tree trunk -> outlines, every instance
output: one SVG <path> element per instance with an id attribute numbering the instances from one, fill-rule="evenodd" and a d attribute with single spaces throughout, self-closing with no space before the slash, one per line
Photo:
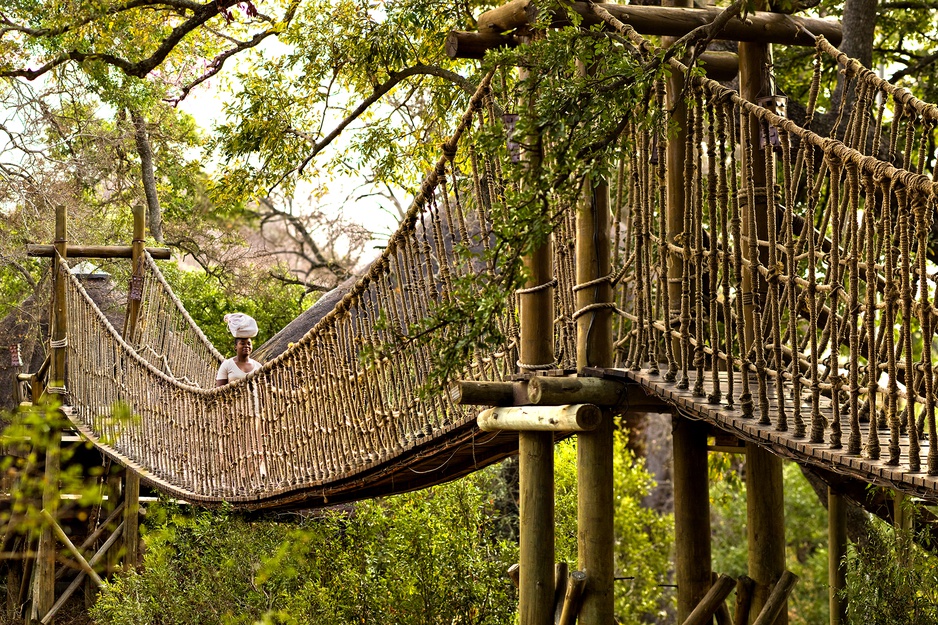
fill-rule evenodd
<path id="1" fill-rule="evenodd" d="M 145 197 L 147 204 L 147 219 L 149 231 L 156 241 L 163 243 L 161 216 L 161 210 L 157 194 L 153 160 L 153 154 L 146 127 L 146 119 L 137 111 L 132 109 L 131 114 L 134 127 L 135 142 L 141 161 L 141 173 Z"/>

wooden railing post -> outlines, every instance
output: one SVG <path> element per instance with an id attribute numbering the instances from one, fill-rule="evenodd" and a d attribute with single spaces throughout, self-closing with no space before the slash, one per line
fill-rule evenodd
<path id="1" fill-rule="evenodd" d="M 554 481 L 553 434 L 548 432 L 521 431 L 519 435 L 520 524 L 519 531 L 520 554 L 519 613 L 521 625 L 549 625 L 553 622 L 554 574 L 555 557 L 554 542 Z M 555 361 L 553 338 L 554 301 L 552 254 L 552 246 L 549 240 L 528 255 L 524 260 L 529 276 L 520 298 L 520 336 L 519 357 L 522 373 L 531 373 L 542 367 L 551 367 Z M 539 140 L 535 137 L 525 142 L 533 148 L 525 151 L 523 158 L 529 168 L 539 167 L 540 153 Z M 520 78 L 526 78 L 523 69 Z"/>

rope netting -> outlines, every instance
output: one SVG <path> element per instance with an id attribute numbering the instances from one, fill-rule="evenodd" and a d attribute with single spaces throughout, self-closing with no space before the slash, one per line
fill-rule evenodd
<path id="1" fill-rule="evenodd" d="M 714 81 L 695 75 L 689 84 L 683 170 L 683 227 L 669 234 L 665 189 L 668 133 L 643 130 L 626 138 L 630 153 L 624 179 L 620 244 L 636 258 L 616 295 L 619 315 L 617 350 L 618 367 L 666 369 L 666 378 L 715 404 L 736 405 L 762 425 L 876 460 L 911 471 L 922 471 L 921 440 L 925 431 L 935 440 L 935 380 L 932 361 L 936 314 L 932 223 L 936 207 L 934 127 L 938 109 L 885 82 L 819 38 L 805 126 L 814 119 L 824 63 L 844 71 L 841 84 L 829 90 L 840 95 L 830 136 L 824 137 L 738 95 Z M 925 467 L 930 475 L 938 475 L 938 447 L 931 445 Z M 651 48 L 627 26 L 606 20 L 646 51 Z M 654 103 L 664 107 L 664 87 L 658 84 Z M 677 60 L 669 61 L 675 70 L 687 71 Z"/>
<path id="2" fill-rule="evenodd" d="M 459 276 L 496 273 L 485 252 L 491 244 L 491 204 L 501 196 L 502 182 L 498 164 L 474 148 L 473 138 L 494 116 L 488 76 L 483 82 L 434 169 L 424 181 L 401 227 L 391 238 L 381 256 L 345 298 L 300 340 L 253 375 L 220 388 L 201 388 L 191 382 L 214 377 L 217 357 L 148 259 L 149 270 L 142 328 L 130 344 L 108 323 L 76 279 L 69 280 L 69 393 L 73 421 L 102 448 L 125 460 L 162 489 L 196 501 L 257 501 L 341 480 L 381 465 L 476 418 L 474 410 L 452 404 L 446 393 L 421 394 L 431 375 L 432 343 L 407 338 L 415 324 L 429 315 L 435 304 L 451 298 L 453 281 Z M 469 379 L 503 379 L 515 373 L 517 334 L 515 305 L 510 303 L 505 314 L 494 320 L 508 343 L 491 353 L 477 352 L 460 376 Z M 571 307 L 557 295 L 559 366 L 574 358 Z M 572 285 L 573 261 L 566 246 L 558 246 L 555 263 L 562 283 Z M 460 328 L 446 327 L 437 330 L 442 340 L 459 339 Z M 558 227 L 558 237 L 572 237 L 572 221 Z M 121 403 L 133 417 L 121 418 Z"/>
<path id="3" fill-rule="evenodd" d="M 170 377 L 189 385 L 210 388 L 214 386 L 215 370 L 224 358 L 195 323 L 173 291 L 150 254 L 145 252 L 142 260 L 144 271 L 139 275 L 131 278 L 130 297 L 140 300 L 140 312 L 132 336 L 126 338 L 136 351 L 152 365 Z"/>

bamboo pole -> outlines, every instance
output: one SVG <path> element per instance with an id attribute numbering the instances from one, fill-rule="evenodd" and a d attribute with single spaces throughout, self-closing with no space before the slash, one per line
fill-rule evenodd
<path id="1" fill-rule="evenodd" d="M 520 506 L 519 539 L 520 554 L 519 625 L 549 625 L 553 620 L 554 563 L 554 481 L 553 432 L 519 432 L 519 492 Z M 524 258 L 528 276 L 524 291 L 520 296 L 520 333 L 519 362 L 528 367 L 549 367 L 555 362 L 553 338 L 554 300 L 552 254 L 551 240 L 547 240 Z M 527 138 L 525 145 L 530 146 L 523 154 L 526 167 L 534 171 L 540 166 L 541 152 L 539 137 Z M 525 80 L 525 70 L 521 70 L 520 77 Z M 533 371 L 522 367 L 525 372 Z"/>
<path id="2" fill-rule="evenodd" d="M 847 621 L 847 599 L 840 594 L 846 589 L 846 564 L 845 560 L 847 553 L 846 501 L 828 486 L 828 519 L 829 541 L 829 601 L 830 625 L 845 625 Z"/>
<path id="3" fill-rule="evenodd" d="M 594 430 L 599 424 L 602 418 L 602 410 L 591 404 L 575 404 L 563 406 L 527 406 L 491 408 L 480 413 L 476 419 L 481 430 L 489 432 L 502 431 L 537 432 L 584 432 Z"/>
<path id="4" fill-rule="evenodd" d="M 613 481 L 613 422 L 611 412 L 604 411 L 601 423 L 595 430 L 578 434 L 577 457 L 578 483 L 578 505 L 577 509 L 579 569 L 587 574 L 586 584 L 578 617 L 580 625 L 607 625 L 614 620 L 613 592 L 614 574 Z M 576 294 L 577 309 L 581 310 L 590 305 L 611 303 L 613 299 L 612 285 L 601 279 L 611 274 L 611 262 L 609 187 L 607 181 L 590 176 L 585 183 L 585 191 L 577 207 L 576 224 L 576 283 L 583 284 L 599 280 L 596 285 L 578 290 Z M 608 308 L 596 308 L 577 317 L 577 368 L 613 366 L 612 311 Z"/>

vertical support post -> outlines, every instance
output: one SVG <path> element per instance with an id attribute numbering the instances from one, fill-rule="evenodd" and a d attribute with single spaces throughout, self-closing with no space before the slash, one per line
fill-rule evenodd
<path id="1" fill-rule="evenodd" d="M 124 544 L 124 570 L 134 570 L 139 564 L 138 544 L 139 540 L 139 500 L 140 480 L 138 475 L 130 469 L 125 469 L 123 486 L 125 507 L 123 512 L 124 518 L 123 540 Z"/>
<path id="2" fill-rule="evenodd" d="M 684 167 L 685 163 L 687 114 L 685 103 L 679 99 L 684 88 L 684 81 L 680 72 L 672 71 L 669 76 L 666 88 L 666 104 L 671 113 L 671 123 L 677 130 L 674 136 L 667 142 L 666 159 L 666 231 L 667 243 L 674 243 L 680 238 L 684 231 L 685 195 Z M 671 321 L 680 317 L 682 296 L 683 259 L 679 253 L 668 251 L 668 261 L 667 286 L 671 310 L 666 311 L 668 332 L 671 328 Z M 672 340 L 676 360 L 679 367 L 683 366 L 683 355 L 678 339 L 666 335 L 666 340 Z M 693 7 L 693 0 L 662 0 L 662 7 Z M 670 46 L 676 38 L 663 36 L 662 42 L 665 47 Z M 673 376 L 673 372 L 669 372 L 669 376 Z"/>
<path id="3" fill-rule="evenodd" d="M 707 427 L 704 423 L 691 420 L 675 415 L 672 422 L 673 452 L 673 478 L 675 533 L 675 574 L 678 591 L 677 622 L 684 622 L 711 587 L 712 576 L 707 437 Z"/>
<path id="4" fill-rule="evenodd" d="M 771 589 L 785 570 L 784 498 L 781 460 L 757 445 L 747 444 L 747 464 L 746 473 L 748 520 L 749 576 L 756 582 L 753 594 L 752 614 L 758 614 L 765 602 Z M 764 43 L 748 42 L 739 44 L 739 78 L 741 96 L 751 101 L 768 94 L 770 87 L 769 67 L 771 63 L 771 47 Z M 765 196 L 757 191 L 774 192 L 773 188 L 767 188 L 764 153 L 759 146 L 759 119 L 750 117 L 749 136 L 741 138 L 752 147 L 753 163 L 747 164 L 748 150 L 743 150 L 743 172 L 752 172 L 752 186 L 757 190 L 756 197 L 747 198 L 755 207 L 756 222 L 755 227 L 759 239 L 767 238 L 769 216 Z M 753 323 L 753 305 L 744 302 L 745 346 L 751 345 L 755 332 L 761 331 Z M 775 625 L 786 625 L 788 621 L 787 607 L 784 607 L 775 621 Z M 747 271 L 743 273 L 743 290 L 751 288 L 751 279 Z M 743 211 L 743 232 L 749 232 L 748 211 Z M 757 0 L 756 10 L 768 10 L 767 0 Z M 749 245 L 743 245 L 744 254 L 748 256 Z M 759 249 L 765 263 L 766 250 Z M 764 293 L 756 293 L 754 297 L 763 298 Z"/>
<path id="5" fill-rule="evenodd" d="M 106 477 L 106 489 L 108 500 L 107 511 L 110 513 L 117 508 L 122 497 L 122 480 L 120 475 L 116 471 L 116 465 L 112 464 Z M 117 572 L 119 563 L 120 551 L 119 546 L 115 545 L 108 550 L 105 557 L 105 569 L 108 576 L 111 576 Z M 108 527 L 108 532 L 110 533 L 117 529 L 118 524 L 115 522 L 112 526 Z"/>
<path id="6" fill-rule="evenodd" d="M 520 550 L 519 611 L 520 625 L 549 625 L 553 623 L 554 573 L 554 478 L 553 435 L 549 432 L 519 432 L 520 523 L 519 534 Z M 553 339 L 554 289 L 548 285 L 553 280 L 552 245 L 550 239 L 523 259 L 529 275 L 524 292 L 520 296 L 520 336 L 519 357 L 520 363 L 536 368 L 540 366 L 549 365 L 555 361 Z M 539 138 L 533 137 L 527 143 L 533 147 L 524 152 L 527 168 L 537 168 L 541 157 Z M 520 78 L 524 79 L 526 74 L 522 70 Z"/>
<path id="7" fill-rule="evenodd" d="M 846 502 L 828 486 L 828 519 L 829 541 L 829 599 L 830 625 L 847 625 L 847 599 L 841 595 L 846 586 L 846 565 L 845 560 L 847 549 L 846 511 Z"/>
<path id="8" fill-rule="evenodd" d="M 139 539 L 139 502 L 140 476 L 130 469 L 126 469 L 123 474 L 124 518 L 124 528 L 122 536 L 124 547 L 124 570 L 132 570 L 139 565 L 138 543 Z M 132 278 L 143 277 L 143 259 L 145 240 L 145 215 L 143 206 L 138 204 L 133 207 Z M 141 301 L 132 297 L 133 283 L 131 283 L 124 333 L 125 338 L 132 341 L 139 315 Z"/>
<path id="9" fill-rule="evenodd" d="M 754 580 L 751 615 L 759 615 L 772 589 L 785 570 L 784 496 L 781 459 L 758 445 L 747 443 L 747 462 L 746 466 L 748 555 L 749 576 Z M 788 625 L 787 601 L 773 625 Z"/>
<path id="10" fill-rule="evenodd" d="M 604 410 L 602 423 L 594 431 L 579 433 L 577 453 L 578 489 L 578 545 L 579 567 L 587 576 L 578 622 L 582 625 L 608 625 L 614 621 L 613 439 L 613 421 L 611 411 Z M 609 276 L 611 271 L 609 187 L 607 181 L 588 178 L 577 212 L 576 231 L 576 282 L 581 284 Z M 612 310 L 599 308 L 577 318 L 577 368 L 593 366 L 608 367 L 613 366 Z M 613 302 L 612 284 L 604 281 L 595 286 L 577 291 L 577 309 L 596 303 Z"/>
<path id="11" fill-rule="evenodd" d="M 38 614 L 43 617 L 54 604 L 56 543 L 52 528 L 44 522 L 40 535 L 36 565 L 36 574 L 37 578 L 33 600 Z M 61 434 L 57 428 L 50 432 L 45 451 L 45 460 L 44 483 L 42 502 L 43 508 L 55 519 L 59 501 L 58 483 L 60 468 L 59 446 Z"/>
<path id="12" fill-rule="evenodd" d="M 675 512 L 675 561 L 678 601 L 678 622 L 683 622 L 709 590 L 712 575 L 707 441 L 707 430 L 700 424 L 675 416 L 673 420 L 673 465 Z M 667 83 L 667 103 L 678 133 L 668 141 L 666 157 L 667 183 L 667 241 L 674 242 L 683 234 L 686 201 L 684 171 L 685 164 L 687 112 L 684 102 L 679 100 L 684 88 L 684 81 L 680 72 L 672 72 Z M 669 255 L 668 285 L 671 310 L 667 311 L 670 330 L 670 320 L 679 317 L 682 297 L 683 258 L 672 251 Z M 672 7 L 693 7 L 692 0 L 663 0 L 662 5 Z M 677 339 L 672 339 L 678 365 L 684 367 L 683 354 Z M 662 38 L 665 45 L 673 44 L 674 38 Z"/>

